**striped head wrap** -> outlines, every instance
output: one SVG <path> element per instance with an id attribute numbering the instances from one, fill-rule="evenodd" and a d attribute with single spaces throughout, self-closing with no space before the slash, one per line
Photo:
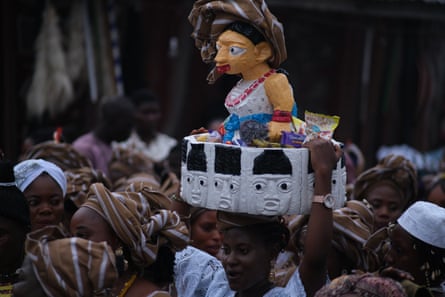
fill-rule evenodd
<path id="1" fill-rule="evenodd" d="M 42 173 L 46 173 L 50 175 L 56 182 L 62 190 L 63 196 L 65 196 L 67 188 L 67 182 L 63 170 L 59 167 L 53 163 L 42 159 L 29 159 L 21 162 L 14 167 L 14 173 L 16 181 L 17 186 L 23 193 L 27 188 L 27 187 L 39 177 Z"/>
<path id="2" fill-rule="evenodd" d="M 417 199 L 418 184 L 416 167 L 411 161 L 400 155 L 391 154 L 380 160 L 377 165 L 365 171 L 357 177 L 352 193 L 352 199 L 357 200 L 362 200 L 366 199 L 370 189 L 378 182 L 384 181 L 389 183 L 399 190 L 405 202 L 405 207 L 408 207 L 411 203 Z"/>
<path id="3" fill-rule="evenodd" d="M 378 259 L 375 258 L 373 254 L 367 253 L 363 248 L 364 245 L 373 232 L 373 215 L 371 210 L 361 201 L 347 201 L 345 207 L 333 211 L 334 230 L 332 243 L 333 247 L 345 255 L 345 257 L 349 259 L 350 263 L 354 263 L 357 269 L 368 271 L 371 269 L 378 269 L 377 265 L 379 264 Z"/>
<path id="4" fill-rule="evenodd" d="M 347 201 L 344 207 L 337 209 L 333 211 L 333 231 L 332 246 L 346 257 L 350 262 L 355 264 L 356 268 L 368 271 L 368 269 L 377 269 L 378 261 L 375 255 L 364 250 L 363 246 L 371 235 L 373 230 L 373 215 L 371 211 L 363 202 L 357 201 Z M 290 244 L 290 248 L 299 252 L 303 252 L 300 241 L 301 232 L 306 230 L 309 219 L 309 215 L 293 215 L 288 217 L 287 224 L 292 236 Z"/>
<path id="5" fill-rule="evenodd" d="M 143 172 L 155 176 L 154 165 L 153 161 L 146 156 L 142 153 L 136 152 L 132 150 L 119 148 L 113 148 L 113 154 L 108 166 L 110 179 L 114 183 L 123 177 L 127 177 L 137 173 Z"/>
<path id="6" fill-rule="evenodd" d="M 66 198 L 72 200 L 77 207 L 80 207 L 87 199 L 87 195 L 91 184 L 99 182 L 109 189 L 111 189 L 112 185 L 111 182 L 105 174 L 101 171 L 95 169 L 91 167 L 81 167 L 83 168 L 69 169 L 65 170 L 65 176 L 67 180 L 67 189 Z"/>
<path id="7" fill-rule="evenodd" d="M 91 185 L 87 201 L 81 207 L 87 207 L 95 211 L 105 219 L 114 231 L 119 239 L 129 248 L 133 262 L 140 267 L 146 267 L 152 264 L 156 259 L 159 248 L 164 245 L 167 245 L 173 249 L 178 250 L 185 248 L 189 241 L 188 230 L 186 226 L 180 219 L 179 215 L 175 212 L 164 209 L 152 210 L 149 204 L 144 196 L 134 192 L 111 192 L 101 183 L 96 183 Z"/>
<path id="8" fill-rule="evenodd" d="M 270 11 L 264 0 L 245 0 L 229 1 L 207 0 L 198 0 L 194 4 L 188 18 L 194 29 L 191 36 L 195 39 L 195 45 L 201 52 L 202 60 L 206 63 L 213 63 L 217 52 L 216 47 L 216 40 L 229 24 L 238 21 L 248 23 L 256 28 L 272 46 L 273 54 L 269 61 L 269 65 L 273 68 L 277 68 L 287 57 L 283 27 L 282 25 Z M 217 78 L 217 73 L 214 68 L 208 76 L 209 83 L 213 83 Z"/>
<path id="9" fill-rule="evenodd" d="M 131 185 L 140 184 L 153 190 L 159 190 L 161 187 L 157 177 L 151 174 L 143 172 L 139 172 L 131 175 L 127 177 L 122 177 L 115 181 L 113 185 L 113 191 L 117 191 L 118 192 L 123 191 L 127 191 L 127 188 Z"/>
<path id="10" fill-rule="evenodd" d="M 343 275 L 334 279 L 334 280 L 320 289 L 315 295 L 315 297 L 334 297 L 349 296 L 351 295 L 365 297 L 405 297 L 407 296 L 401 284 L 390 278 L 381 277 L 370 273 Z"/>
<path id="11" fill-rule="evenodd" d="M 57 165 L 63 170 L 86 167 L 92 167 L 91 163 L 88 159 L 73 148 L 71 144 L 65 143 L 57 143 L 53 141 L 46 141 L 35 145 L 29 149 L 25 155 L 24 159 L 43 159 L 51 162 Z"/>
<path id="12" fill-rule="evenodd" d="M 91 296 L 106 296 L 113 286 L 118 277 L 117 270 L 115 264 L 115 257 L 111 248 L 104 242 L 94 242 L 80 238 L 67 238 L 60 227 L 54 226 L 48 226 L 28 234 L 25 246 L 27 255 L 31 260 L 36 277 L 47 295 L 51 297 L 68 296 L 66 297 Z"/>
<path id="13" fill-rule="evenodd" d="M 143 181 L 136 181 L 129 184 L 125 191 L 139 193 L 146 199 L 149 204 L 152 211 L 156 209 L 170 209 L 172 202 L 168 197 L 158 190 L 152 187 L 151 183 L 147 183 Z"/>

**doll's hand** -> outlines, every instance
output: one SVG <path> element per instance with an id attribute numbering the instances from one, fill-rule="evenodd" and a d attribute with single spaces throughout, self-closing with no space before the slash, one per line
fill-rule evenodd
<path id="1" fill-rule="evenodd" d="M 193 135 L 206 133 L 209 131 L 206 128 L 202 127 L 198 128 L 200 129 L 193 129 L 190 133 L 190 135 Z"/>
<path id="2" fill-rule="evenodd" d="M 281 122 L 271 121 L 268 123 L 269 133 L 269 141 L 273 142 L 277 142 L 279 143 L 281 139 L 281 132 L 284 131 L 290 131 L 290 123 L 286 122 Z"/>

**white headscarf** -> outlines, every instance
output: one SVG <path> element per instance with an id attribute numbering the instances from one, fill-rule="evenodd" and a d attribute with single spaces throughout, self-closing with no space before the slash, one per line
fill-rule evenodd
<path id="1" fill-rule="evenodd" d="M 29 159 L 21 162 L 14 167 L 14 173 L 17 187 L 23 192 L 29 185 L 43 173 L 47 173 L 55 180 L 62 190 L 64 197 L 67 189 L 67 183 L 66 178 L 62 169 L 53 163 L 42 159 Z"/>

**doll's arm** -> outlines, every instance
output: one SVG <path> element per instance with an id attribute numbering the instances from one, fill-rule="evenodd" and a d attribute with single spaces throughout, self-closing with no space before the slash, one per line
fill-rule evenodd
<path id="1" fill-rule="evenodd" d="M 265 90 L 268 97 L 269 101 L 273 107 L 274 112 L 272 120 L 269 124 L 269 137 L 270 141 L 279 142 L 281 135 L 281 131 L 290 131 L 290 124 L 292 120 L 292 116 L 291 114 L 294 103 L 293 93 L 287 77 L 283 74 L 277 73 L 268 78 L 265 82 Z"/>

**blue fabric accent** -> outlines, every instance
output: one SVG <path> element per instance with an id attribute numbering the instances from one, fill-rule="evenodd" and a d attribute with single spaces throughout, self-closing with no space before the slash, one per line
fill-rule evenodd
<path id="1" fill-rule="evenodd" d="M 240 129 L 240 124 L 248 120 L 254 120 L 263 124 L 266 124 L 271 121 L 272 118 L 272 114 L 267 114 L 261 113 L 263 114 L 254 114 L 246 116 L 240 118 L 237 114 L 232 114 L 225 120 L 224 124 L 225 134 L 222 139 L 223 143 L 230 142 L 231 142 L 234 136 L 235 132 L 236 131 Z"/>
<path id="2" fill-rule="evenodd" d="M 240 125 L 239 118 L 236 114 L 232 114 L 224 121 L 224 125 L 225 133 L 222 140 L 224 142 L 222 143 L 231 142 L 234 136 L 234 132 L 237 130 L 239 130 Z"/>
<path id="3" fill-rule="evenodd" d="M 296 103 L 294 102 L 291 112 L 291 113 L 293 117 L 297 117 L 297 113 L 298 109 Z"/>

